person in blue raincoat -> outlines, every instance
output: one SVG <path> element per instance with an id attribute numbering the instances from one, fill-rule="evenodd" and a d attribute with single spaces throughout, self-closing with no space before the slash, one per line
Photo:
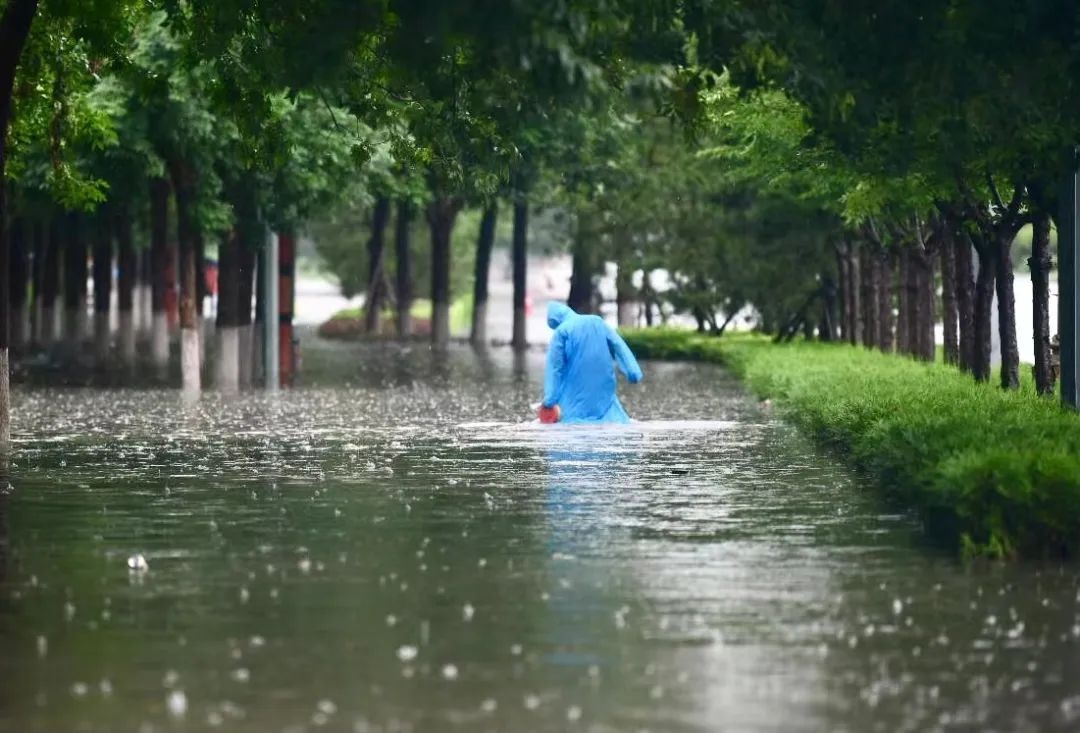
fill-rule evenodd
<path id="1" fill-rule="evenodd" d="M 547 356 L 542 407 L 548 409 L 559 407 L 559 421 L 567 423 L 598 422 L 629 423 L 630 419 L 616 395 L 616 378 L 612 361 L 633 385 L 640 382 L 643 376 L 641 368 L 626 342 L 598 316 L 578 314 L 563 303 L 549 303 L 547 315 L 548 324 L 554 331 Z"/>

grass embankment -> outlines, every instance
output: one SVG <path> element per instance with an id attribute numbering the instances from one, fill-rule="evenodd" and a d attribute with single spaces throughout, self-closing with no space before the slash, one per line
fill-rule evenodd
<path id="1" fill-rule="evenodd" d="M 890 495 L 919 512 L 930 535 L 969 554 L 1002 557 L 1080 556 L 1080 417 L 1051 400 L 1037 398 L 1030 389 L 1007 393 L 993 386 L 977 384 L 956 369 L 940 364 L 925 364 L 856 347 L 804 342 L 778 346 L 761 337 L 734 335 L 717 339 L 684 331 L 650 330 L 627 332 L 627 341 L 642 358 L 703 360 L 722 363 L 739 375 L 754 393 L 771 399 L 796 423 L 850 464 L 868 473 Z"/>
<path id="2" fill-rule="evenodd" d="M 366 337 L 363 327 L 364 312 L 362 306 L 340 310 L 333 315 L 329 321 L 323 324 L 319 331 L 320 335 L 327 338 L 353 339 Z M 450 325 L 452 334 L 467 331 L 471 323 L 472 303 L 472 294 L 455 299 L 450 308 Z M 426 299 L 416 299 L 409 310 L 413 323 L 414 335 L 426 335 L 430 333 L 430 324 L 432 316 L 432 302 Z M 381 333 L 395 333 L 395 312 L 391 309 L 386 309 L 381 315 Z"/>

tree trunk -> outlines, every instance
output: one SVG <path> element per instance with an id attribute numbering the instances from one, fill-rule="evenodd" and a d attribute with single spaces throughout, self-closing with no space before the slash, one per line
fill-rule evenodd
<path id="1" fill-rule="evenodd" d="M 878 345 L 879 329 L 879 313 L 877 288 L 878 254 L 865 245 L 862 249 L 861 288 L 861 296 L 863 315 L 863 345 L 867 348 L 873 348 Z"/>
<path id="2" fill-rule="evenodd" d="M 112 256 L 113 252 L 112 239 L 113 234 L 111 217 L 105 212 L 100 210 L 95 218 L 94 239 L 92 257 L 92 274 L 94 289 L 94 317 L 93 322 L 95 353 L 99 365 L 103 365 L 109 357 L 110 343 L 110 325 L 109 320 L 112 290 Z"/>
<path id="3" fill-rule="evenodd" d="M 0 245 L 6 245 L 7 239 L 6 165 L 7 159 L 7 135 L 11 115 L 12 93 L 17 67 L 37 9 L 37 0 L 8 0 L 0 19 Z M 10 339 L 9 324 L 9 313 L 0 311 L 0 454 L 7 454 L 10 450 L 10 417 L 9 352 Z M 10 299 L 9 290 L 10 276 L 9 250 L 7 246 L 0 246 L 0 309 L 7 310 Z"/>
<path id="4" fill-rule="evenodd" d="M 958 361 L 961 370 L 973 373 L 977 359 L 976 336 L 975 297 L 973 278 L 974 266 L 972 254 L 972 245 L 966 236 L 957 236 L 955 230 L 950 226 L 949 231 L 955 253 L 955 288 L 957 307 L 959 346 Z"/>
<path id="5" fill-rule="evenodd" d="M 278 239 L 278 310 L 279 330 L 278 347 L 279 365 L 278 369 L 280 385 L 290 387 L 294 385 L 296 374 L 296 359 L 293 324 L 295 300 L 295 274 L 296 240 L 293 234 L 279 234 Z"/>
<path id="6" fill-rule="evenodd" d="M 451 240 L 453 227 L 460 208 L 460 202 L 454 197 L 438 194 L 429 207 L 429 222 L 432 246 L 432 267 L 431 272 L 432 300 L 432 313 L 431 336 L 433 345 L 439 348 L 444 348 L 449 344 L 450 330 L 449 316 L 450 298 Z"/>
<path id="7" fill-rule="evenodd" d="M 183 391 L 197 394 L 201 389 L 201 379 L 197 306 L 198 291 L 197 252 L 197 236 L 193 210 L 195 181 L 195 173 L 186 162 L 173 159 L 169 166 L 175 195 L 177 218 L 177 233 L 180 257 L 180 284 L 179 315 L 181 334 L 181 368 Z"/>
<path id="8" fill-rule="evenodd" d="M 78 352 L 85 334 L 88 266 L 87 268 L 87 249 L 81 219 L 76 213 L 68 214 L 68 224 L 66 229 L 64 286 L 65 323 L 64 337 L 71 349 Z"/>
<path id="9" fill-rule="evenodd" d="M 992 254 L 992 243 L 981 243 L 976 246 L 979 259 L 975 288 L 974 309 L 974 335 L 972 373 L 975 379 L 982 382 L 989 381 L 991 368 L 992 341 L 991 330 L 991 311 L 993 304 L 996 266 Z"/>
<path id="10" fill-rule="evenodd" d="M 152 292 L 153 275 L 152 258 L 149 246 L 140 250 L 137 255 L 138 273 L 135 302 L 136 326 L 139 338 L 149 337 L 153 328 L 153 317 Z"/>
<path id="11" fill-rule="evenodd" d="M 60 285 L 60 270 L 61 250 L 66 228 L 65 217 L 58 213 L 51 218 L 46 241 L 40 276 L 41 283 L 39 335 L 39 345 L 45 349 L 51 348 L 57 340 L 57 301 Z"/>
<path id="12" fill-rule="evenodd" d="M 959 363 L 959 326 L 956 260 L 956 250 L 950 223 L 945 221 L 941 229 L 941 238 L 939 249 L 942 277 L 943 325 L 944 357 L 945 364 L 955 365 Z"/>
<path id="13" fill-rule="evenodd" d="M 488 286 L 490 263 L 496 228 L 497 205 L 492 202 L 484 211 L 480 226 L 475 263 L 472 323 L 470 339 L 474 346 L 483 346 L 487 344 L 487 326 Z"/>
<path id="14" fill-rule="evenodd" d="M 404 338 L 410 336 L 412 331 L 411 310 L 413 296 L 412 288 L 410 238 L 410 230 L 412 219 L 412 206 L 408 200 L 403 199 L 398 204 L 395 226 L 395 244 L 396 264 L 395 283 L 397 310 L 397 328 L 398 336 Z"/>
<path id="15" fill-rule="evenodd" d="M 636 325 L 632 310 L 634 297 L 632 279 L 632 271 L 629 265 L 624 260 L 617 263 L 616 284 L 616 322 L 619 327 L 630 327 Z"/>
<path id="16" fill-rule="evenodd" d="M 225 392 L 235 392 L 239 389 L 240 371 L 240 329 L 239 316 L 240 300 L 239 296 L 240 280 L 239 233 L 234 229 L 224 236 L 219 245 L 218 268 L 218 292 L 215 330 L 217 343 L 214 382 L 218 390 Z"/>
<path id="17" fill-rule="evenodd" d="M 150 221 L 152 273 L 151 294 L 153 320 L 151 342 L 151 354 L 154 365 L 160 370 L 166 369 L 169 362 L 169 327 L 167 309 L 167 293 L 170 287 L 168 282 L 170 253 L 167 241 L 168 201 L 170 186 L 166 179 L 158 178 L 150 181 Z"/>
<path id="18" fill-rule="evenodd" d="M 390 199 L 380 196 L 375 203 L 372 220 L 372 231 L 368 243 L 368 284 L 365 295 L 364 318 L 364 331 L 370 335 L 379 332 L 381 314 L 385 297 L 384 287 L 385 229 L 390 217 L 391 207 Z"/>
<path id="19" fill-rule="evenodd" d="M 897 320 L 896 349 L 899 354 L 909 355 L 913 352 L 912 341 L 916 288 L 914 282 L 910 251 L 907 245 L 902 243 L 897 252 L 899 275 L 897 285 L 898 318 Z"/>
<path id="20" fill-rule="evenodd" d="M 934 328 L 936 321 L 934 284 L 935 280 L 932 251 L 926 243 L 916 247 L 912 252 L 912 263 L 914 271 L 916 288 L 915 313 L 913 336 L 913 355 L 924 361 L 933 361 L 935 354 Z"/>
<path id="21" fill-rule="evenodd" d="M 849 283 L 848 279 L 849 269 L 848 256 L 846 250 L 846 245 L 842 247 L 838 245 L 834 247 L 838 282 L 838 298 L 840 309 L 839 327 L 840 331 L 839 337 L 842 342 L 849 342 L 851 329 L 851 317 Z"/>
<path id="22" fill-rule="evenodd" d="M 821 341 L 832 342 L 837 338 L 836 322 L 837 302 L 837 291 L 835 283 L 831 275 L 826 274 L 822 279 L 823 294 L 822 315 L 819 327 L 819 337 Z"/>
<path id="23" fill-rule="evenodd" d="M 1019 385 L 1019 357 L 1016 330 L 1014 280 L 1010 255 L 1012 236 L 1008 228 L 1000 228 L 991 244 L 994 248 L 993 254 L 996 266 L 996 286 L 998 305 L 998 314 L 999 336 L 1001 351 L 1001 385 L 1003 389 L 1017 389 Z"/>
<path id="24" fill-rule="evenodd" d="M 579 237 L 574 243 L 572 255 L 572 269 L 569 294 L 567 303 L 569 307 L 578 313 L 587 314 L 591 312 L 592 295 L 592 272 L 587 247 L 581 242 Z"/>
<path id="25" fill-rule="evenodd" d="M 877 262 L 879 286 L 877 290 L 878 324 L 878 348 L 883 352 L 891 354 L 894 350 L 894 327 L 892 282 L 895 278 L 896 258 L 892 253 L 882 250 Z"/>
<path id="26" fill-rule="evenodd" d="M 252 305 L 257 256 L 254 242 L 250 242 L 241 236 L 237 243 L 236 253 L 237 261 L 236 269 L 238 280 L 236 291 L 237 299 L 236 321 L 238 329 L 238 387 L 242 389 L 250 386 L 254 377 L 255 357 L 254 329 L 252 323 Z"/>
<path id="27" fill-rule="evenodd" d="M 850 322 L 849 341 L 853 346 L 863 342 L 865 330 L 863 310 L 862 306 L 863 302 L 860 291 L 861 276 L 860 271 L 863 264 L 858 247 L 852 242 L 848 242 L 848 293 L 850 313 Z"/>
<path id="28" fill-rule="evenodd" d="M 512 344 L 515 349 L 522 350 L 527 346 L 526 317 L 528 203 L 523 194 L 513 202 L 513 234 L 512 241 L 513 273 L 513 319 Z"/>
<path id="29" fill-rule="evenodd" d="M 123 364 L 130 365 L 134 363 L 136 355 L 136 342 L 135 295 L 139 272 L 139 259 L 134 247 L 131 218 L 128 212 L 124 211 L 118 213 L 114 221 L 118 252 L 118 339 L 120 359 Z"/>
<path id="30" fill-rule="evenodd" d="M 36 348 L 41 345 L 41 301 L 43 266 L 47 245 L 47 229 L 42 219 L 35 219 L 33 226 L 30 263 L 31 267 L 30 278 L 32 298 L 29 304 L 30 312 L 30 318 L 29 343 Z"/>
<path id="31" fill-rule="evenodd" d="M 1050 216 L 1041 212 L 1035 217 L 1033 224 L 1032 255 L 1028 262 L 1031 273 L 1033 292 L 1033 328 L 1035 364 L 1034 373 L 1037 393 L 1043 395 L 1054 394 L 1054 377 L 1051 366 L 1049 313 L 1049 276 L 1051 268 L 1050 243 Z"/>
<path id="32" fill-rule="evenodd" d="M 20 353 L 25 347 L 27 329 L 27 305 L 29 277 L 29 242 L 31 235 L 30 221 L 22 217 L 9 219 L 10 278 L 10 348 L 13 353 Z"/>

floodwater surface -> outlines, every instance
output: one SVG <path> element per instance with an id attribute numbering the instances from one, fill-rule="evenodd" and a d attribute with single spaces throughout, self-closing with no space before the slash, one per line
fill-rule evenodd
<path id="1" fill-rule="evenodd" d="M 454 351 L 440 358 L 422 347 L 305 344 L 305 386 L 278 394 L 206 395 L 194 402 L 167 390 L 26 387 L 15 396 L 18 455 L 10 469 L 13 488 L 0 503 L 0 732 L 339 731 L 787 731 L 1076 730 L 1080 725 L 1080 627 L 1077 573 L 1053 566 L 963 565 L 920 541 L 918 527 L 750 397 L 724 371 L 705 365 L 647 364 L 644 384 L 622 389 L 629 411 L 643 422 L 626 427 L 578 428 L 532 425 L 527 406 L 539 398 L 543 355 Z"/>

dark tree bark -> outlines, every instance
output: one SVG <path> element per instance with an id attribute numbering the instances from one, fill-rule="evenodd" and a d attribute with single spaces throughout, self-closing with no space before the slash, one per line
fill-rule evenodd
<path id="1" fill-rule="evenodd" d="M 850 317 L 850 325 L 849 342 L 853 345 L 859 344 L 864 339 L 865 327 L 864 314 L 862 306 L 863 302 L 860 291 L 861 271 L 864 261 L 857 247 L 852 241 L 847 244 L 849 254 L 848 259 L 849 265 L 848 282 Z"/>
<path id="2" fill-rule="evenodd" d="M 875 265 L 877 286 L 875 290 L 877 309 L 877 325 L 878 333 L 876 339 L 878 349 L 888 354 L 893 351 L 893 308 L 891 283 L 894 278 L 894 257 L 890 252 L 882 250 L 876 259 Z"/>
<path id="3" fill-rule="evenodd" d="M 488 284 L 491 256 L 495 237 L 497 206 L 493 201 L 484 211 L 479 232 L 475 262 L 473 307 L 471 331 L 471 340 L 474 345 L 483 345 L 487 343 L 486 321 L 488 298 Z"/>
<path id="4" fill-rule="evenodd" d="M 527 285 L 527 251 L 528 203 L 525 194 L 514 199 L 512 248 L 513 262 L 513 319 L 512 344 L 515 349 L 524 349 L 527 345 L 526 322 L 525 316 Z"/>
<path id="5" fill-rule="evenodd" d="M 45 251 L 43 255 L 40 275 L 41 283 L 41 306 L 43 322 L 40 328 L 45 341 L 53 341 L 56 336 L 55 326 L 56 322 L 56 302 L 59 295 L 60 283 L 60 267 L 62 244 L 65 237 L 66 227 L 65 217 L 58 213 L 51 217 Z"/>
<path id="6" fill-rule="evenodd" d="M 126 212 L 116 215 L 114 223 L 118 252 L 118 309 L 121 313 L 126 312 L 131 313 L 134 309 L 134 292 L 139 273 L 139 263 L 134 244 L 131 219 Z"/>
<path id="7" fill-rule="evenodd" d="M 939 250 L 942 278 L 943 327 L 944 359 L 947 364 L 956 365 L 960 360 L 958 296 L 957 289 L 956 248 L 950 223 L 946 221 L 941 225 Z"/>
<path id="8" fill-rule="evenodd" d="M 206 276 L 205 241 L 201 228 L 195 226 L 192 233 L 195 256 L 195 284 L 196 290 L 195 311 L 199 324 L 204 315 L 205 301 L 209 293 Z"/>
<path id="9" fill-rule="evenodd" d="M 433 345 L 444 348 L 449 342 L 450 275 L 451 259 L 451 239 L 453 227 L 461 205 L 460 199 L 446 195 L 437 195 L 429 207 L 428 215 L 431 234 L 432 252 L 431 284 L 432 290 L 432 324 L 431 333 Z"/>
<path id="10" fill-rule="evenodd" d="M 399 337 L 405 337 L 411 334 L 412 279 L 411 272 L 410 229 L 412 218 L 412 208 L 409 200 L 401 200 L 398 205 L 395 226 L 396 275 L 395 283 L 397 310 L 397 329 Z"/>
<path id="11" fill-rule="evenodd" d="M 861 296 L 863 316 L 863 345 L 867 348 L 876 348 L 879 344 L 880 329 L 879 325 L 878 288 L 880 284 L 879 279 L 879 258 L 878 253 L 872 250 L 870 245 L 863 245 L 860 258 L 862 262 L 861 273 Z"/>
<path id="12" fill-rule="evenodd" d="M 24 347 L 25 333 L 24 327 L 29 287 L 29 276 L 30 222 L 22 217 L 10 219 L 8 231 L 10 256 L 10 306 L 11 332 L 10 347 L 16 352 Z"/>
<path id="13" fill-rule="evenodd" d="M 255 248 L 241 239 L 237 242 L 236 251 L 237 264 L 236 262 L 237 281 L 236 296 L 237 300 L 236 309 L 236 323 L 240 326 L 250 326 L 253 321 L 252 315 L 257 252 Z"/>
<path id="14" fill-rule="evenodd" d="M 384 274 L 385 250 L 385 230 L 391 214 L 391 201 L 385 197 L 379 197 L 375 203 L 372 218 L 372 231 L 368 243 L 368 283 L 365 296 L 364 319 L 364 331 L 370 335 L 379 331 L 379 321 L 385 299 Z"/>
<path id="15" fill-rule="evenodd" d="M 219 245 L 217 311 L 215 324 L 218 329 L 240 326 L 241 263 L 239 233 L 233 229 L 223 237 Z M 250 321 L 250 292 L 249 290 L 248 315 Z"/>
<path id="16" fill-rule="evenodd" d="M 164 316 L 166 308 L 168 261 L 167 230 L 168 214 L 168 200 L 170 189 L 168 181 L 158 177 L 150 182 L 150 228 L 152 273 L 151 288 L 153 313 Z"/>
<path id="17" fill-rule="evenodd" d="M 199 275 L 197 267 L 199 233 L 195 222 L 193 209 L 196 180 L 195 172 L 185 160 L 173 159 L 169 163 L 176 205 L 177 229 L 180 257 L 180 284 L 179 315 L 181 334 L 181 369 L 184 391 L 197 392 L 201 390 L 201 362 L 197 314 L 198 286 Z"/>
<path id="18" fill-rule="evenodd" d="M 821 320 L 819 326 L 819 337 L 822 341 L 831 342 L 837 338 L 836 320 L 837 306 L 837 291 L 835 282 L 830 274 L 826 274 L 822 280 L 823 296 Z"/>
<path id="19" fill-rule="evenodd" d="M 976 362 L 976 334 L 975 291 L 973 279 L 974 267 L 972 245 L 967 236 L 957 234 L 954 221 L 949 228 L 955 255 L 955 289 L 957 305 L 959 347 L 958 362 L 961 369 L 973 374 Z"/>
<path id="20" fill-rule="evenodd" d="M 9 286 L 11 273 L 7 240 L 6 164 L 7 160 L 7 136 L 12 110 L 12 96 L 16 72 L 38 5 L 37 0 L 8 0 L 0 18 L 0 246 L 0 271 L 0 330 L 0 452 L 6 453 L 10 446 L 10 400 L 8 351 L 10 344 Z"/>
<path id="21" fill-rule="evenodd" d="M 87 263 L 87 249 L 81 219 L 78 214 L 70 213 L 67 219 L 64 262 L 64 303 L 66 312 L 67 336 L 78 342 L 83 336 L 82 330 L 85 318 L 88 268 Z"/>
<path id="22" fill-rule="evenodd" d="M 996 268 L 996 291 L 998 302 L 998 315 L 999 337 L 1001 352 L 1001 385 L 1003 389 L 1019 389 L 1019 358 L 1016 328 L 1014 281 L 1010 254 L 1013 233 L 1006 229 L 999 229 L 992 243 L 994 260 Z"/>
<path id="23" fill-rule="evenodd" d="M 973 242 L 978 254 L 978 269 L 975 286 L 974 309 L 974 334 L 972 374 L 977 381 L 989 381 L 991 368 L 992 341 L 991 332 L 991 322 L 994 292 L 996 267 L 993 257 L 993 245 L 983 241 L 981 236 L 976 235 Z"/>
<path id="24" fill-rule="evenodd" d="M 902 243 L 897 252 L 898 270 L 897 292 L 898 314 L 896 332 L 896 349 L 898 353 L 908 355 L 912 354 L 912 328 L 914 317 L 914 294 L 915 288 L 910 251 L 907 243 Z"/>
<path id="25" fill-rule="evenodd" d="M 96 314 L 108 314 L 110 309 L 112 286 L 113 227 L 111 219 L 107 213 L 100 212 L 95 219 L 94 240 L 92 254 L 92 274 L 94 289 L 94 310 Z"/>
<path id="26" fill-rule="evenodd" d="M 1053 393 L 1055 383 L 1051 365 L 1049 314 L 1049 275 L 1052 266 L 1050 252 L 1050 215 L 1041 212 L 1035 216 L 1033 224 L 1032 255 L 1028 260 L 1033 286 L 1033 327 L 1035 366 L 1034 371 L 1037 392 L 1044 395 Z"/>
<path id="27" fill-rule="evenodd" d="M 848 256 L 846 252 L 846 245 L 835 245 L 834 249 L 836 262 L 838 289 L 837 295 L 840 308 L 839 327 L 840 331 L 839 336 L 841 341 L 849 341 L 851 329 L 851 314 L 849 298 L 849 288 L 848 275 L 849 269 Z"/>
<path id="28" fill-rule="evenodd" d="M 567 303 L 570 308 L 579 313 L 584 314 L 590 313 L 592 309 L 592 270 L 586 246 L 579 239 L 575 239 L 572 255 L 572 269 L 570 281 L 570 289 Z"/>
<path id="29" fill-rule="evenodd" d="M 933 361 L 935 353 L 934 327 L 936 322 L 935 293 L 935 271 L 933 266 L 936 241 L 931 240 L 917 245 L 911 252 L 911 262 L 914 271 L 916 288 L 915 301 L 915 317 L 913 321 L 912 342 L 914 357 L 924 361 Z"/>

